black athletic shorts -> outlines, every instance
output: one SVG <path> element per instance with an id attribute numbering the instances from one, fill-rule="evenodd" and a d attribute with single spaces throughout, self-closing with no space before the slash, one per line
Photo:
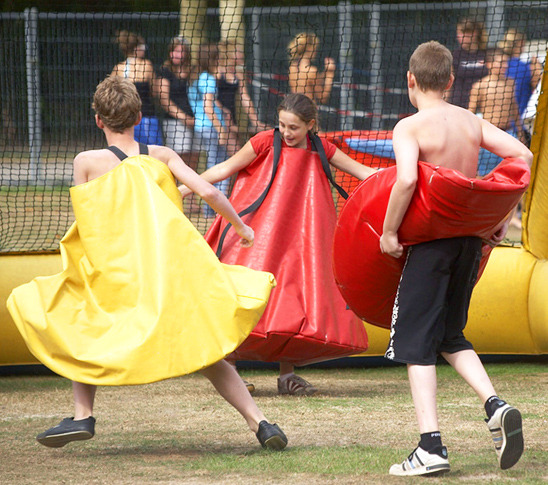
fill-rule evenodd
<path id="1" fill-rule="evenodd" d="M 472 344 L 464 337 L 463 332 L 467 321 L 469 305 L 473 289 L 476 282 L 481 258 L 482 239 L 475 237 L 461 237 L 436 240 L 411 246 L 408 251 L 407 258 L 397 293 L 393 311 L 389 346 L 385 354 L 386 358 L 399 362 L 422 365 L 436 365 L 437 357 L 441 352 L 451 353 L 473 348 Z"/>

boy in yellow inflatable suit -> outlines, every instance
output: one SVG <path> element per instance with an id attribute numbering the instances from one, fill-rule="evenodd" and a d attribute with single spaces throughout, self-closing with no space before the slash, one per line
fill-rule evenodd
<path id="1" fill-rule="evenodd" d="M 110 76 L 97 86 L 93 103 L 97 126 L 104 131 L 109 148 L 82 152 L 74 158 L 74 183 L 71 194 L 76 221 L 61 242 L 63 270 L 60 274 L 36 279 L 15 289 L 8 300 L 8 308 L 32 353 L 49 368 L 73 381 L 75 415 L 36 437 L 42 445 L 62 448 L 67 442 L 92 438 L 96 428 L 93 407 L 97 385 L 119 385 L 142 384 L 199 371 L 210 380 L 218 392 L 241 413 L 263 447 L 278 450 L 286 447 L 287 437 L 277 425 L 269 423 L 257 406 L 237 372 L 224 360 L 249 334 L 263 313 L 275 280 L 272 274 L 220 263 L 203 238 L 182 213 L 182 201 L 173 176 L 188 186 L 231 223 L 245 247 L 253 246 L 254 232 L 239 217 L 224 195 L 190 169 L 174 151 L 166 147 L 140 144 L 134 140 L 134 128 L 141 120 L 141 102 L 135 86 L 126 79 Z"/>

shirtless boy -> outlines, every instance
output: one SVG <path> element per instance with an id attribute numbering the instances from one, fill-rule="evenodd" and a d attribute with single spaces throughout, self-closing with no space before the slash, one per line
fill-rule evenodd
<path id="1" fill-rule="evenodd" d="M 437 356 L 441 354 L 475 391 L 483 404 L 487 415 L 486 423 L 492 435 L 500 467 L 505 470 L 517 463 L 524 449 L 520 412 L 499 398 L 479 358 L 463 334 L 472 290 L 477 277 L 482 241 L 477 237 L 459 237 L 431 241 L 410 247 L 398 290 L 392 323 L 390 344 L 384 357 L 407 364 L 410 386 L 421 436 L 417 447 L 404 462 L 391 466 L 389 474 L 402 476 L 439 474 L 450 470 L 446 447 L 442 443 L 437 414 L 436 393 L 437 388 L 436 367 Z M 380 241 L 381 252 L 396 258 L 402 257 L 403 247 L 398 240 L 398 230 L 409 205 L 416 186 L 419 160 L 454 169 L 473 179 L 476 175 L 479 148 L 483 147 L 502 157 L 521 158 L 531 165 L 532 153 L 515 138 L 468 111 L 444 101 L 444 92 L 450 89 L 454 78 L 451 72 L 452 56 L 449 50 L 437 42 L 433 41 L 420 45 L 411 56 L 407 78 L 409 98 L 419 112 L 398 122 L 392 134 L 397 166 L 397 179 L 392 189 Z M 489 243 L 494 246 L 502 240 L 508 228 L 509 216 L 501 228 L 491 236 Z"/>
<path id="2" fill-rule="evenodd" d="M 506 69 L 508 58 L 501 49 L 492 49 L 487 51 L 486 59 L 486 63 L 489 74 L 473 84 L 468 109 L 473 113 L 481 113 L 484 119 L 491 123 L 502 130 L 506 131 L 511 130 L 515 131 L 518 118 L 518 108 L 514 92 L 514 80 L 506 77 Z"/>

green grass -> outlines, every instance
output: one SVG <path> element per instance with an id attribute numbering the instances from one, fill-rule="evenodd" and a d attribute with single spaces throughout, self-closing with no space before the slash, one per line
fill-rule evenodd
<path id="1" fill-rule="evenodd" d="M 60 449 L 43 448 L 34 439 L 35 435 L 72 413 L 70 382 L 54 376 L 0 376 L 0 467 L 3 484 L 66 483 L 144 484 L 148 483 L 237 484 L 289 483 L 304 484 L 405 484 L 424 483 L 424 479 L 404 479 L 388 476 L 387 471 L 391 464 L 402 461 L 418 442 L 413 406 L 409 392 L 405 367 L 302 369 L 300 373 L 319 387 L 321 394 L 308 398 L 277 396 L 276 373 L 270 370 L 243 370 L 242 375 L 257 386 L 256 401 L 267 417 L 281 426 L 289 437 L 289 447 L 281 454 L 262 450 L 240 416 L 220 398 L 201 375 L 193 375 L 149 385 L 99 389 L 95 412 L 97 419 L 96 437 L 91 441 L 70 444 Z M 482 483 L 511 484 L 539 484 L 548 482 L 548 447 L 546 443 L 548 370 L 545 362 L 487 364 L 488 371 L 501 396 L 520 409 L 523 413 L 526 450 L 520 462 L 511 470 L 501 471 L 498 467 L 488 431 L 484 423 L 482 406 L 475 395 L 448 365 L 439 366 L 438 408 L 442 436 L 449 450 L 452 470 L 447 476 L 429 478 L 427 483 L 442 484 Z"/>

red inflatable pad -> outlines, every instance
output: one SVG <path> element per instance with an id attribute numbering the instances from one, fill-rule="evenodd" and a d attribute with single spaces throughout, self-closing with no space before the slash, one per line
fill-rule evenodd
<path id="1" fill-rule="evenodd" d="M 420 161 L 417 188 L 398 233 L 400 242 L 404 247 L 435 239 L 463 236 L 476 236 L 487 238 L 494 234 L 509 213 L 519 201 L 529 184 L 530 170 L 527 164 L 519 159 L 506 159 L 494 170 L 482 179 L 469 179 L 459 172 Z M 333 243 L 333 265 L 336 282 L 349 307 L 361 318 L 369 323 L 389 329 L 394 300 L 405 260 L 405 254 L 398 260 L 380 252 L 379 242 L 391 189 L 396 179 L 396 167 L 390 167 L 369 177 L 350 195 L 339 216 Z M 486 265 L 490 250 L 485 244 L 482 268 Z"/>

